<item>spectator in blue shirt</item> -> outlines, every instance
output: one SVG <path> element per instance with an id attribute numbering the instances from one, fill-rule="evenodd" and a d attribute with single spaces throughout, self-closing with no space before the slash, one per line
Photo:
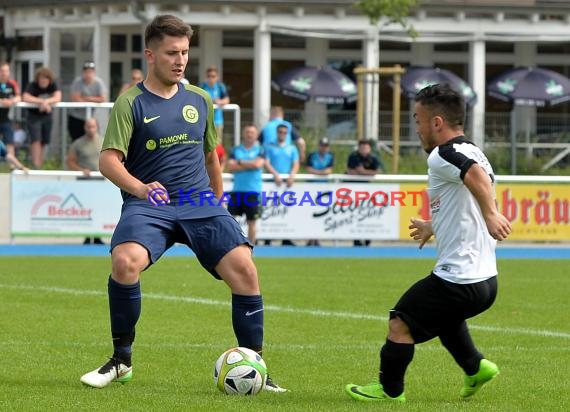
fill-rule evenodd
<path id="1" fill-rule="evenodd" d="M 277 144 L 268 146 L 267 151 L 266 167 L 273 176 L 277 186 L 280 186 L 282 182 L 281 174 L 288 174 L 286 185 L 290 187 L 293 185 L 295 177 L 299 169 L 299 152 L 295 146 L 286 142 L 289 129 L 286 124 L 281 124 L 276 127 L 278 137 Z M 282 240 L 282 246 L 296 246 L 291 240 Z M 269 245 L 270 241 L 266 240 L 265 245 Z"/>
<path id="2" fill-rule="evenodd" d="M 246 124 L 243 129 L 243 143 L 233 148 L 227 165 L 228 171 L 234 173 L 233 180 L 233 190 L 230 194 L 230 201 L 228 207 L 229 213 L 233 216 L 241 216 L 245 214 L 248 227 L 248 238 L 254 246 L 256 243 L 256 222 L 260 215 L 261 210 L 260 203 L 260 197 L 262 190 L 262 174 L 265 161 L 265 153 L 263 147 L 257 142 L 258 132 L 257 127 L 253 124 Z"/>
<path id="3" fill-rule="evenodd" d="M 331 174 L 333 170 L 334 159 L 334 155 L 330 150 L 330 146 L 328 138 L 324 137 L 319 142 L 319 146 L 317 151 L 310 153 L 307 159 L 307 166 L 306 168 L 307 172 L 316 175 L 325 176 Z M 306 246 L 320 246 L 320 242 L 316 239 L 309 239 Z M 316 181 L 322 181 L 321 179 Z"/>
<path id="4" fill-rule="evenodd" d="M 289 131 L 287 124 L 282 124 L 276 127 L 278 137 L 277 144 L 270 145 L 267 149 L 267 159 L 266 166 L 268 170 L 274 177 L 276 185 L 280 186 L 282 182 L 281 174 L 288 174 L 287 181 L 287 187 L 292 186 L 299 167 L 299 152 L 295 146 L 287 143 L 287 138 Z"/>
<path id="5" fill-rule="evenodd" d="M 209 66 L 206 71 L 206 80 L 200 84 L 201 88 L 208 92 L 214 104 L 222 106 L 231 102 L 228 94 L 226 85 L 219 80 L 219 74 L 216 66 Z M 219 141 L 223 143 L 223 138 L 224 118 L 222 109 L 219 108 L 214 110 L 214 123 Z"/>
<path id="6" fill-rule="evenodd" d="M 284 111 L 282 107 L 278 106 L 271 107 L 270 119 L 260 132 L 259 139 L 260 143 L 265 147 L 266 152 L 269 146 L 278 144 L 277 127 L 281 125 L 285 125 L 288 131 L 286 137 L 286 143 L 296 145 L 298 149 L 301 161 L 304 161 L 306 152 L 306 145 L 304 140 L 298 133 L 290 122 L 284 119 Z"/>
<path id="7" fill-rule="evenodd" d="M 324 137 L 319 141 L 319 146 L 317 151 L 310 153 L 307 159 L 307 172 L 312 174 L 319 175 L 326 175 L 331 174 L 333 170 L 334 158 L 334 154 L 330 150 L 330 146 L 328 138 Z"/>

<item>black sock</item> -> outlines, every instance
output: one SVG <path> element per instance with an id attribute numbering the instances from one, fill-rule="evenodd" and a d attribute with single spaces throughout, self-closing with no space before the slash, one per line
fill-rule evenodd
<path id="1" fill-rule="evenodd" d="M 232 294 L 232 321 L 234 332 L 238 341 L 239 346 L 245 347 L 256 351 L 261 352 L 263 344 L 264 320 L 263 309 L 263 301 L 261 295 L 248 296 Z"/>
<path id="2" fill-rule="evenodd" d="M 462 322 L 458 327 L 447 331 L 439 336 L 440 340 L 445 348 L 449 351 L 457 363 L 464 371 L 468 375 L 473 375 L 477 373 L 483 356 L 476 348 L 470 335 L 466 322 Z"/>
<path id="3" fill-rule="evenodd" d="M 387 339 L 380 353 L 380 383 L 382 384 L 384 392 L 389 396 L 394 398 L 400 395 L 404 392 L 404 377 L 406 370 L 414 355 L 415 344 L 396 343 Z"/>
<path id="4" fill-rule="evenodd" d="M 131 346 L 135 337 L 135 326 L 139 318 L 141 311 L 141 299 L 140 282 L 130 285 L 124 285 L 117 282 L 109 277 L 108 285 L 109 305 L 110 310 L 111 330 L 113 340 L 114 352 L 114 356 L 119 358 L 130 366 L 131 356 Z"/>

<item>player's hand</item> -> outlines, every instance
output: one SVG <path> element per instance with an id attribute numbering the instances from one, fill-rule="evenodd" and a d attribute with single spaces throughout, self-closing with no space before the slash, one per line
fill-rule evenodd
<path id="1" fill-rule="evenodd" d="M 490 235 L 495 239 L 499 241 L 505 240 L 512 230 L 512 227 L 508 219 L 503 215 L 497 211 L 491 215 L 485 217 L 486 224 Z"/>
<path id="2" fill-rule="evenodd" d="M 151 183 L 144 185 L 144 195 L 141 199 L 147 199 L 152 205 L 157 206 L 162 206 L 170 203 L 170 198 L 168 192 L 163 185 L 156 181 Z"/>
<path id="3" fill-rule="evenodd" d="M 292 186 L 294 182 L 294 178 L 293 176 L 289 176 L 287 179 L 287 184 L 286 182 L 287 188 L 288 188 Z"/>
<path id="4" fill-rule="evenodd" d="M 422 249 L 426 242 L 430 239 L 433 234 L 433 230 L 432 228 L 431 221 L 417 218 L 410 218 L 411 225 L 407 228 L 411 229 L 410 236 L 415 240 L 421 241 L 420 242 L 419 248 Z"/>

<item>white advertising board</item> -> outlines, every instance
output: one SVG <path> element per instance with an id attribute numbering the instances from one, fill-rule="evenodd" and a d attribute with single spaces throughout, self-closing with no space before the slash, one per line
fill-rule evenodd
<path id="1" fill-rule="evenodd" d="M 119 190 L 111 183 L 102 177 L 89 179 L 78 176 L 65 175 L 54 176 L 33 175 L 14 175 L 11 182 L 11 230 L 12 236 L 71 236 L 82 235 L 103 236 L 112 234 L 120 215 L 120 209 L 122 202 Z"/>
<path id="2" fill-rule="evenodd" d="M 398 192 L 400 184 L 364 183 L 296 183 L 288 189 L 284 185 L 277 187 L 273 182 L 264 182 L 261 199 L 262 215 L 258 222 L 258 239 L 327 239 L 334 240 L 353 239 L 396 240 L 399 236 L 399 205 L 392 201 L 393 194 Z M 76 174 L 65 173 L 44 175 L 40 174 L 14 174 L 11 183 L 11 236 L 100 236 L 111 235 L 119 219 L 122 202 L 119 190 L 110 182 L 97 174 L 98 178 L 85 178 Z M 231 188 L 231 182 L 225 182 L 225 188 Z M 245 228 L 244 218 L 238 219 Z M 366 198 L 374 195 L 374 200 Z"/>

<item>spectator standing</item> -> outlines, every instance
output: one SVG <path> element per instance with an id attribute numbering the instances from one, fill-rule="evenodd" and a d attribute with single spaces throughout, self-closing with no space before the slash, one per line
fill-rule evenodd
<path id="1" fill-rule="evenodd" d="M 286 144 L 295 144 L 298 149 L 300 157 L 300 161 L 304 161 L 306 154 L 306 144 L 303 138 L 298 133 L 293 126 L 292 123 L 284 119 L 284 109 L 280 106 L 275 106 L 271 108 L 270 115 L 270 120 L 266 124 L 261 131 L 259 138 L 260 143 L 264 146 L 266 152 L 270 146 L 278 143 L 277 126 L 284 125 L 287 127 L 288 131 L 286 138 Z"/>
<path id="2" fill-rule="evenodd" d="M 262 190 L 262 177 L 263 167 L 265 163 L 265 153 L 263 148 L 257 140 L 259 131 L 254 124 L 249 124 L 243 127 L 243 143 L 233 148 L 228 163 L 228 170 L 234 174 L 233 181 L 233 190 L 230 195 L 230 201 L 228 206 L 228 210 L 233 217 L 245 215 L 248 228 L 248 238 L 254 246 L 256 243 L 256 224 L 261 212 L 260 197 Z"/>
<path id="3" fill-rule="evenodd" d="M 38 104 L 38 108 L 27 109 L 27 127 L 30 139 L 30 155 L 33 168 L 37 169 L 41 169 L 44 163 L 46 146 L 50 144 L 53 121 L 53 105 L 62 101 L 62 93 L 55 79 L 55 76 L 52 70 L 46 67 L 41 67 L 36 72 L 33 80 L 27 87 L 23 95 L 23 101 L 25 102 Z"/>
<path id="4" fill-rule="evenodd" d="M 99 132 L 99 126 L 96 118 L 89 118 L 85 121 L 84 128 L 85 134 L 72 143 L 69 149 L 66 161 L 68 168 L 75 171 L 81 171 L 86 177 L 90 176 L 92 171 L 99 171 L 99 157 L 103 143 L 103 139 Z M 93 238 L 85 237 L 83 244 L 91 244 L 92 240 L 94 244 L 103 244 L 102 239 L 97 237 Z"/>
<path id="5" fill-rule="evenodd" d="M 333 170 L 334 160 L 334 155 L 330 150 L 330 144 L 328 138 L 324 137 L 319 141 L 318 150 L 309 154 L 307 158 L 307 166 L 306 168 L 307 172 L 316 175 L 325 176 L 331 174 Z M 316 239 L 310 239 L 307 244 L 307 246 L 320 246 L 320 242 Z"/>
<path id="6" fill-rule="evenodd" d="M 280 186 L 282 182 L 281 174 L 288 174 L 286 185 L 288 188 L 292 186 L 296 175 L 299 169 L 299 153 L 296 146 L 287 143 L 287 138 L 289 131 L 287 124 L 281 124 L 277 126 L 277 135 L 278 137 L 277 144 L 270 145 L 267 149 L 266 168 L 274 177 L 276 185 Z M 282 246 L 295 246 L 291 240 L 286 239 L 282 241 Z M 267 239 L 265 245 L 272 243 Z"/>
<path id="7" fill-rule="evenodd" d="M 141 69 L 135 68 L 131 70 L 131 77 L 130 82 L 123 84 L 123 85 L 119 93 L 119 95 L 123 94 L 125 91 L 132 87 L 136 86 L 136 85 L 144 80 L 144 74 Z"/>
<path id="8" fill-rule="evenodd" d="M 216 66 L 209 66 L 206 71 L 206 80 L 200 84 L 200 88 L 201 88 L 208 92 L 214 104 L 221 106 L 230 103 L 230 98 L 226 86 L 219 78 L 219 73 Z M 219 142 L 223 143 L 223 135 L 224 123 L 223 110 L 219 108 L 214 110 L 214 123 Z"/>
<path id="9" fill-rule="evenodd" d="M 348 158 L 347 165 L 347 174 L 351 175 L 368 176 L 373 176 L 378 173 L 379 170 L 382 170 L 382 166 L 379 158 L 372 153 L 372 144 L 370 140 L 359 140 L 357 150 L 351 153 Z M 354 240 L 354 246 L 370 246 L 371 241 L 367 239 L 365 240 Z"/>
<path id="10" fill-rule="evenodd" d="M 107 101 L 107 88 L 102 79 L 96 76 L 96 64 L 92 61 L 86 61 L 83 65 L 82 74 L 75 78 L 71 86 L 71 102 L 102 103 Z M 73 142 L 84 134 L 84 124 L 87 117 L 87 112 L 85 108 L 74 108 L 69 110 L 68 121 L 68 130 Z"/>
<path id="11" fill-rule="evenodd" d="M 7 153 L 6 157 L 12 166 L 16 168 L 14 160 L 19 163 L 16 157 L 14 142 L 14 135 L 11 122 L 9 115 L 10 108 L 21 100 L 20 89 L 18 84 L 15 80 L 10 78 L 10 65 L 6 62 L 0 62 L 0 130 Z"/>

